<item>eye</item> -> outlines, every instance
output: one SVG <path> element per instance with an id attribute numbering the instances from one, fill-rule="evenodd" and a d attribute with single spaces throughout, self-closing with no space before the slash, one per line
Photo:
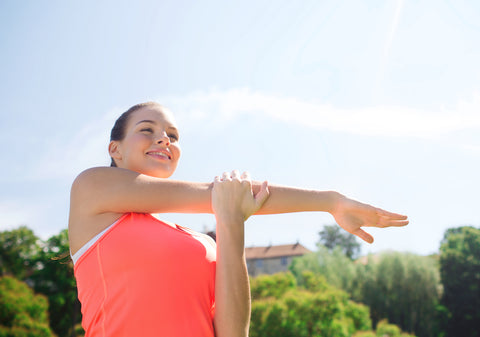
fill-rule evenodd
<path id="1" fill-rule="evenodd" d="M 179 138 L 178 135 L 174 134 L 169 134 L 168 136 L 172 142 L 174 142 L 178 141 Z"/>
<path id="2" fill-rule="evenodd" d="M 153 129 L 151 128 L 143 128 L 139 131 L 142 132 L 153 133 Z"/>

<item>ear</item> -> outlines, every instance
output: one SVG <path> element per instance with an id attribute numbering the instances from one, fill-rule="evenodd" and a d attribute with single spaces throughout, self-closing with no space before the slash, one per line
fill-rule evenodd
<path id="1" fill-rule="evenodd" d="M 108 148 L 109 154 L 110 156 L 118 161 L 122 159 L 122 156 L 119 142 L 117 141 L 111 141 L 109 144 Z"/>

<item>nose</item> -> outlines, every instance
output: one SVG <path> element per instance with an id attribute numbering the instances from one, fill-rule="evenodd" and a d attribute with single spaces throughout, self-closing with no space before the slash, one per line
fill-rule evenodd
<path id="1" fill-rule="evenodd" d="M 168 135 L 164 132 L 161 134 L 160 134 L 157 140 L 157 144 L 164 144 L 165 146 L 169 146 L 170 144 L 170 139 Z"/>

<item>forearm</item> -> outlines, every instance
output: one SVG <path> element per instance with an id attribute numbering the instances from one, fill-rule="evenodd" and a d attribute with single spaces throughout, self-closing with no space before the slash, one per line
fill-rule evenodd
<path id="1" fill-rule="evenodd" d="M 260 209 L 254 214 L 272 214 L 298 212 L 313 211 L 318 211 L 331 212 L 333 211 L 338 200 L 343 196 L 337 192 L 331 191 L 324 191 L 312 190 L 269 184 L 270 196 Z M 253 185 L 254 195 L 259 189 L 261 183 L 255 181 Z"/>
<path id="2" fill-rule="evenodd" d="M 240 336 L 244 337 L 248 335 L 248 331 L 250 318 L 250 294 L 248 274 L 245 258 L 244 249 L 244 229 L 243 218 L 236 221 L 232 219 L 235 223 L 225 223 L 217 220 L 217 251 L 216 274 L 215 299 L 216 305 L 214 322 L 216 337 L 233 337 Z"/>

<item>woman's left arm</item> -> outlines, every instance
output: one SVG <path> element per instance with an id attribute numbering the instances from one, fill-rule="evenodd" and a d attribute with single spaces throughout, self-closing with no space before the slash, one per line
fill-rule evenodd
<path id="1" fill-rule="evenodd" d="M 253 196 L 250 178 L 246 173 L 240 177 L 238 171 L 233 171 L 231 175 L 225 172 L 222 178 L 216 176 L 212 192 L 212 206 L 217 222 L 216 236 L 217 246 L 216 276 L 215 285 L 215 315 L 214 319 L 215 333 L 217 337 L 244 337 L 248 335 L 250 316 L 250 292 L 248 275 L 245 257 L 244 242 L 244 221 L 252 214 L 259 209 L 268 197 L 267 183 L 263 183 L 257 194 Z"/>

